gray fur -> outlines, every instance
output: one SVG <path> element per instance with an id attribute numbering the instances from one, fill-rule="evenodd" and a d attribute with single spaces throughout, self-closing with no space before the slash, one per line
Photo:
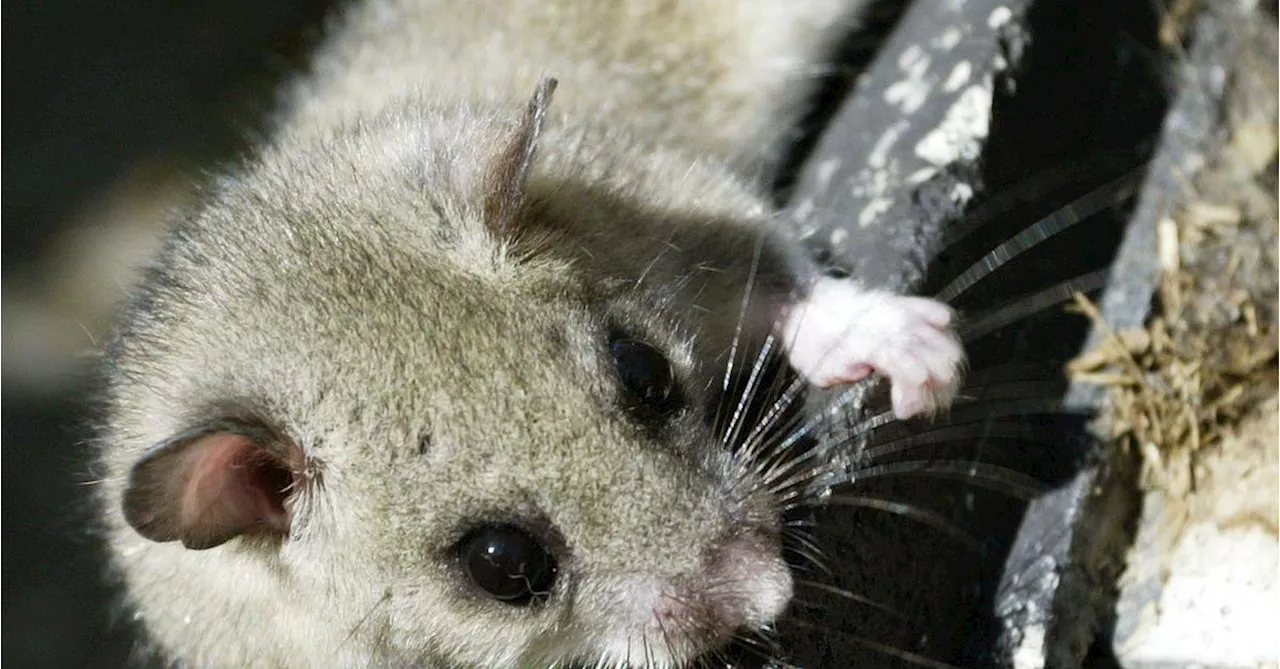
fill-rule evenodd
<path id="1" fill-rule="evenodd" d="M 795 116 L 806 75 L 849 10 L 834 0 L 556 2 L 368 0 L 350 10 L 318 57 L 313 75 L 294 84 L 277 132 L 178 223 L 110 351 L 109 425 L 102 439 L 102 507 L 114 564 L 133 607 L 161 654 L 194 667 L 519 667 L 625 659 L 606 647 L 637 573 L 691 588 L 731 591 L 692 613 L 675 639 L 634 636 L 637 667 L 650 646 L 654 666 L 674 666 L 724 642 L 729 628 L 761 628 L 777 611 L 754 608 L 746 589 L 788 594 L 790 579 L 781 560 L 776 505 L 752 468 L 723 449 L 696 409 L 685 411 L 655 434 L 619 409 L 619 388 L 606 343 L 609 328 L 618 324 L 666 351 L 695 407 L 711 402 L 738 324 L 738 308 L 761 235 L 772 235 L 767 204 L 752 184 L 753 147 L 775 145 Z M 142 538 L 120 513 L 130 473 L 155 445 L 230 414 L 254 416 L 305 452 L 305 474 L 289 499 L 290 534 L 281 540 L 246 535 L 204 551 Z M 505 606 L 464 591 L 451 550 L 463 527 L 482 518 L 545 517 L 562 539 L 562 575 L 546 605 L 530 609 Z M 485 221 L 486 186 L 533 90 L 544 75 L 559 79 L 512 233 L 496 233 Z M 765 295 L 788 295 L 802 266 L 779 242 L 761 245 L 759 284 Z M 715 568 L 728 582 L 701 582 Z"/>

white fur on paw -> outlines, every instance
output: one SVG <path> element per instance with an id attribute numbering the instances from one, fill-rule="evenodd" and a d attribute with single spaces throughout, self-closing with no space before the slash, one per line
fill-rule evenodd
<path id="1" fill-rule="evenodd" d="M 863 289 L 848 281 L 824 278 L 816 282 L 807 298 L 788 311 L 778 328 L 792 366 L 814 384 L 823 387 L 852 383 L 875 371 L 890 379 L 892 406 L 896 416 L 901 419 L 946 408 L 957 393 L 964 364 L 964 352 L 951 327 L 952 309 L 934 300 Z"/>

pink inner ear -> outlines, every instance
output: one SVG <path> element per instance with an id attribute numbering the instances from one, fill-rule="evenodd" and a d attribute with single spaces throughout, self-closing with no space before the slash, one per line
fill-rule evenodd
<path id="1" fill-rule="evenodd" d="M 184 456 L 187 461 L 181 486 L 180 524 L 183 543 L 191 547 L 215 545 L 235 536 L 247 533 L 273 532 L 287 534 L 290 528 L 290 519 L 284 503 L 293 483 L 293 476 L 286 465 L 269 454 L 246 436 L 223 433 L 205 437 L 201 443 L 192 444 Z"/>

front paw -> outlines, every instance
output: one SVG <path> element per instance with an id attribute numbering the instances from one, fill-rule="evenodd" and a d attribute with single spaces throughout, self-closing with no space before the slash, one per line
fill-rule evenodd
<path id="1" fill-rule="evenodd" d="M 954 315 L 949 307 L 934 300 L 863 289 L 848 281 L 827 278 L 819 279 L 805 299 L 788 311 L 778 328 L 792 366 L 812 383 L 821 387 L 853 383 L 875 371 L 890 379 L 893 411 L 900 420 L 920 414 L 932 414 L 949 406 L 959 388 L 965 356 L 959 341 L 951 327 Z"/>

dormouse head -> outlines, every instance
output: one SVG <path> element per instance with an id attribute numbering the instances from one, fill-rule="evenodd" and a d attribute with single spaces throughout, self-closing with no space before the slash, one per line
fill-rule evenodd
<path id="1" fill-rule="evenodd" d="M 162 650 L 197 666 L 678 667 L 767 629 L 789 603 L 793 584 L 782 556 L 776 457 L 741 415 L 744 388 L 777 387 L 780 368 L 760 351 L 772 306 L 748 294 L 748 275 L 761 294 L 787 289 L 786 261 L 762 250 L 751 222 L 763 215 L 760 204 L 715 167 L 631 145 L 609 131 L 574 129 L 548 119 L 552 83 L 543 83 L 520 121 L 465 109 L 388 112 L 331 133 L 295 128 L 251 160 L 176 231 L 109 354 L 113 380 L 104 450 L 112 547 L 132 603 Z"/>

